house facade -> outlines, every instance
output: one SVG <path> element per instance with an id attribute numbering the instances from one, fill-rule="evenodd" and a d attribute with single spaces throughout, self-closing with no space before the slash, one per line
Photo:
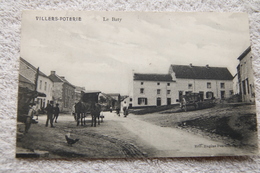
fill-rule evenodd
<path id="1" fill-rule="evenodd" d="M 239 91 L 242 97 L 242 101 L 245 102 L 255 102 L 255 92 L 254 79 L 253 75 L 252 62 L 251 47 L 249 47 L 238 57 L 239 63 L 239 64 L 237 67 L 237 74 L 239 86 Z"/>
<path id="2" fill-rule="evenodd" d="M 205 99 L 211 99 L 215 98 L 220 99 L 224 99 L 229 97 L 233 95 L 233 77 L 227 68 L 217 67 L 210 67 L 209 65 L 203 66 L 194 66 L 191 64 L 186 66 L 184 65 L 171 65 L 169 69 L 168 74 L 141 74 L 135 73 L 133 79 L 133 95 L 130 99 L 130 104 L 134 107 L 138 107 L 157 106 L 166 105 L 177 104 L 182 96 L 191 93 L 199 93 L 202 100 Z"/>
<path id="3" fill-rule="evenodd" d="M 54 103 L 58 103 L 61 111 L 64 112 L 71 112 L 73 104 L 74 104 L 75 100 L 75 87 L 66 80 L 65 77 L 57 75 L 55 71 L 51 71 L 51 73 L 49 76 L 49 77 L 53 82 L 53 99 Z"/>
<path id="4" fill-rule="evenodd" d="M 32 91 L 36 89 L 37 92 L 42 93 L 37 95 L 39 96 L 34 100 L 37 101 L 40 107 L 41 108 L 45 108 L 49 102 L 50 101 L 52 100 L 52 91 L 53 83 L 51 79 L 42 72 L 40 71 L 39 70 L 37 74 L 37 68 L 35 67 L 24 59 L 22 58 L 20 58 L 19 82 L 19 85 L 25 85 L 28 89 L 32 90 Z M 35 83 L 37 79 L 37 86 L 35 86 Z"/>
<path id="5" fill-rule="evenodd" d="M 134 74 L 133 85 L 133 97 L 129 97 L 129 103 L 130 107 L 141 107 L 154 106 L 169 105 L 174 103 L 175 95 L 174 91 L 176 86 L 176 81 L 173 80 L 171 75 L 169 74 L 144 74 L 136 73 Z"/>
<path id="6" fill-rule="evenodd" d="M 199 93 L 202 100 L 203 99 L 210 99 L 214 98 L 219 99 L 224 99 L 229 97 L 233 95 L 233 77 L 227 68 L 223 67 L 210 67 L 209 65 L 203 66 L 194 66 L 192 64 L 188 65 L 171 65 L 169 69 L 169 73 L 176 79 L 176 89 L 178 92 L 178 101 L 181 95 L 185 95 L 190 92 L 195 93 Z"/>

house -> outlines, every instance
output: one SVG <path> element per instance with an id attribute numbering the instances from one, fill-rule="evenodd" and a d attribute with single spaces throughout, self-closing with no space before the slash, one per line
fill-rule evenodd
<path id="1" fill-rule="evenodd" d="M 57 75 L 55 71 L 51 71 L 51 73 L 49 76 L 49 77 L 53 82 L 53 100 L 54 102 L 59 104 L 60 110 L 64 112 L 71 112 L 73 104 L 74 104 L 75 100 L 75 86 L 68 82 L 65 78 L 65 77 Z"/>
<path id="2" fill-rule="evenodd" d="M 252 62 L 251 47 L 248 47 L 237 59 L 239 60 L 239 64 L 237 67 L 237 74 L 239 86 L 239 91 L 242 97 L 242 101 L 245 102 L 255 102 L 255 92 L 254 79 L 253 75 Z"/>
<path id="3" fill-rule="evenodd" d="M 157 106 L 166 105 L 177 104 L 183 95 L 186 95 L 190 93 L 199 93 L 201 99 L 208 99 L 217 98 L 222 99 L 230 97 L 233 93 L 233 77 L 227 68 L 223 67 L 210 67 L 209 65 L 203 66 L 194 66 L 192 64 L 188 65 L 171 65 L 168 71 L 168 74 L 145 74 L 135 73 L 133 79 L 133 97 L 130 97 L 130 104 L 134 107 L 138 107 Z"/>
<path id="4" fill-rule="evenodd" d="M 173 79 L 176 80 L 176 90 L 178 94 L 176 100 L 180 99 L 181 96 L 190 93 L 199 93 L 202 100 L 205 99 L 213 99 L 211 98 L 223 99 L 227 98 L 233 95 L 233 77 L 230 72 L 226 67 L 212 67 L 208 65 L 204 66 L 194 66 L 192 64 L 188 65 L 171 65 L 169 69 L 169 74 L 171 74 Z"/>
<path id="5" fill-rule="evenodd" d="M 27 88 L 32 91 L 36 91 L 38 92 L 37 97 L 34 101 L 37 101 L 39 104 L 40 108 L 42 108 L 46 107 L 47 103 L 52 100 L 52 91 L 53 83 L 51 79 L 46 75 L 27 61 L 21 57 L 20 56 L 20 61 L 19 80 L 19 86 Z"/>
<path id="6" fill-rule="evenodd" d="M 133 97 L 129 97 L 129 106 L 132 107 L 142 107 L 153 106 L 170 105 L 174 103 L 173 100 L 175 97 L 176 85 L 176 81 L 171 78 L 173 77 L 169 74 L 145 74 L 135 73 L 133 79 Z"/>

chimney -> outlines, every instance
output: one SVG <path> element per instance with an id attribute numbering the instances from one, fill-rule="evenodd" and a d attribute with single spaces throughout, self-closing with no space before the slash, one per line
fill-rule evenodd
<path id="1" fill-rule="evenodd" d="M 51 75 L 55 75 L 55 71 L 51 71 Z"/>
<path id="2" fill-rule="evenodd" d="M 190 67 L 192 67 L 192 63 L 190 63 Z"/>
<path id="3" fill-rule="evenodd" d="M 209 64 L 206 64 L 206 68 L 209 68 Z"/>

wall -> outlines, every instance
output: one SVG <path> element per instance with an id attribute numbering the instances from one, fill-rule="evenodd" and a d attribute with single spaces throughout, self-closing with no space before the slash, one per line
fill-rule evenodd
<path id="1" fill-rule="evenodd" d="M 230 81 L 226 80 L 214 80 L 190 79 L 177 79 L 176 86 L 176 90 L 179 91 L 184 91 L 184 95 L 185 93 L 185 91 L 189 91 L 193 92 L 198 93 L 201 91 L 205 92 L 204 93 L 204 99 L 206 99 L 206 92 L 210 91 L 214 93 L 214 97 L 217 98 L 221 98 L 221 91 L 225 91 L 225 98 L 227 98 L 231 96 L 232 95 L 229 91 L 233 91 L 233 82 L 231 79 Z M 211 88 L 209 88 L 208 89 L 207 84 L 209 81 L 211 84 Z M 225 87 L 223 89 L 220 87 L 221 83 L 224 83 Z M 190 90 L 188 86 L 190 84 L 191 84 L 192 84 L 192 88 Z"/>
<path id="2" fill-rule="evenodd" d="M 65 82 L 64 84 L 63 82 L 62 92 L 63 90 L 62 95 L 63 105 L 63 109 L 62 111 L 66 112 L 70 112 L 72 111 L 72 107 L 75 101 L 75 88 Z"/>
<path id="3" fill-rule="evenodd" d="M 63 111 L 64 104 L 63 103 L 63 96 L 62 98 L 63 92 L 63 83 L 61 82 L 54 82 L 53 85 L 53 92 L 52 90 L 53 94 L 53 100 L 55 104 L 58 103 L 60 108 L 60 111 Z"/>
<path id="4" fill-rule="evenodd" d="M 53 98 L 53 91 L 52 93 L 53 86 L 53 82 L 47 77 L 41 75 L 40 74 L 38 78 L 37 91 L 45 94 L 46 94 L 46 97 L 37 97 L 38 103 L 39 103 L 41 107 L 46 107 L 50 100 L 51 101 Z"/>
<path id="5" fill-rule="evenodd" d="M 175 101 L 177 98 L 175 87 L 175 82 L 171 82 L 151 81 L 134 81 L 133 84 L 133 92 L 132 103 L 133 107 L 150 106 L 156 106 L 157 104 L 157 98 L 161 98 L 161 105 L 167 105 L 167 98 L 171 98 L 171 104 L 175 103 Z M 138 104 L 138 98 L 147 98 L 147 105 L 144 104 L 146 103 L 140 104 Z M 144 93 L 140 93 L 140 89 L 142 88 L 144 89 Z M 157 89 L 160 89 L 160 94 L 157 94 Z M 167 90 L 170 90 L 170 94 L 167 94 Z M 167 86 L 167 83 L 170 83 L 170 86 Z M 157 83 L 160 83 L 160 85 L 157 85 Z M 140 83 L 143 82 L 143 85 Z"/>
<path id="6" fill-rule="evenodd" d="M 241 90 L 240 92 L 242 95 L 242 101 L 247 102 L 255 102 L 255 89 L 253 73 L 252 64 L 252 59 L 251 52 L 249 52 L 240 62 L 240 81 L 241 79 L 240 86 Z M 243 84 L 243 80 L 245 83 L 245 89 L 243 85 Z M 243 91 L 245 90 L 246 92 Z M 247 82 L 248 80 L 248 84 Z"/>

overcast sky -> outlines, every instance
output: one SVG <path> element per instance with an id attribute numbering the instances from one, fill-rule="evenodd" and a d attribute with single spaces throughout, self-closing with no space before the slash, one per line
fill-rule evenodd
<path id="1" fill-rule="evenodd" d="M 164 13 L 110 12 L 41 12 L 24 12 L 22 24 L 21 51 L 21 56 L 47 75 L 53 70 L 60 76 L 64 76 L 71 83 L 77 86 L 83 86 L 88 90 L 99 90 L 106 93 L 115 93 L 128 94 L 131 89 L 131 83 L 133 71 L 140 73 L 168 73 L 170 64 L 187 65 L 191 63 L 196 66 L 205 66 L 206 64 L 217 67 L 227 67 L 230 71 L 232 75 L 235 75 L 238 62 L 237 57 L 250 45 L 248 21 L 247 14 L 241 13 Z M 82 21 L 73 22 L 71 21 L 37 21 L 35 16 L 48 17 L 59 17 L 64 16 L 81 17 Z M 121 21 L 112 21 L 112 17 L 121 18 Z M 109 21 L 103 21 L 104 17 L 109 19 Z"/>

